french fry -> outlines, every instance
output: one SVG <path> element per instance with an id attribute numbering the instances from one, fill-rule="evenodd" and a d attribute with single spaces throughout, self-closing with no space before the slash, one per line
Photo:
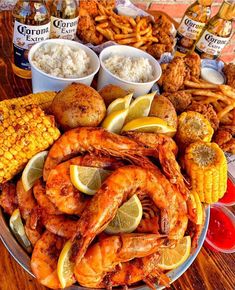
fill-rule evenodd
<path id="1" fill-rule="evenodd" d="M 107 22 L 102 22 L 104 23 L 99 23 L 96 27 L 104 28 L 108 28 L 109 27 L 109 23 Z"/>
<path id="2" fill-rule="evenodd" d="M 219 87 L 219 85 L 212 84 L 208 83 L 198 83 L 186 80 L 185 79 L 184 84 L 185 86 L 193 88 L 204 89 L 218 89 Z"/>
<path id="3" fill-rule="evenodd" d="M 137 48 L 139 48 L 145 44 L 145 41 L 139 41 L 133 44 L 133 46 Z"/>
<path id="4" fill-rule="evenodd" d="M 130 38 L 128 38 L 119 40 L 117 41 L 118 43 L 123 45 L 137 42 L 137 39 L 134 37 Z"/>
<path id="5" fill-rule="evenodd" d="M 187 89 L 189 90 L 185 90 L 185 92 L 190 93 L 194 95 L 201 96 L 211 97 L 216 99 L 217 100 L 222 100 L 228 104 L 232 103 L 231 102 L 228 97 L 224 96 L 214 92 L 209 91 L 205 89 L 204 90 L 202 89 Z"/>
<path id="6" fill-rule="evenodd" d="M 110 21 L 111 21 L 113 25 L 119 28 L 123 31 L 126 31 L 128 33 L 132 33 L 133 31 L 133 29 L 128 27 L 126 26 L 128 25 L 121 24 L 116 21 L 117 20 L 112 17 L 110 17 Z"/>
<path id="7" fill-rule="evenodd" d="M 108 18 L 108 16 L 104 15 L 99 15 L 101 16 L 97 16 L 95 17 L 95 21 L 99 22 L 102 21 L 109 19 Z"/>
<path id="8" fill-rule="evenodd" d="M 235 108 L 235 102 L 232 104 L 227 106 L 217 114 L 217 115 L 220 121 L 222 118 L 223 117 L 228 113 Z"/>
<path id="9" fill-rule="evenodd" d="M 136 23 L 135 19 L 131 17 L 128 17 L 128 19 L 132 27 L 136 27 L 137 24 Z"/>
<path id="10" fill-rule="evenodd" d="M 220 85 L 219 88 L 221 90 L 223 94 L 233 99 L 235 99 L 235 90 L 231 87 L 227 85 Z"/>
<path id="11" fill-rule="evenodd" d="M 96 27 L 96 30 L 102 34 L 103 36 L 109 40 L 114 40 L 113 35 L 113 34 L 109 29 L 105 29 L 98 27 Z"/>

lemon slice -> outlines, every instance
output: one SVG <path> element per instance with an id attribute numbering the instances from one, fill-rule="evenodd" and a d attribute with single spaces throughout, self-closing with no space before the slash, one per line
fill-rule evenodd
<path id="1" fill-rule="evenodd" d="M 126 233 L 130 233 L 134 231 L 138 226 L 142 218 L 143 211 L 141 202 L 137 196 L 138 195 L 133 195 L 132 197 L 119 208 L 115 217 L 109 224 L 105 230 L 105 232 L 109 234 Z"/>
<path id="2" fill-rule="evenodd" d="M 175 133 L 176 132 L 175 128 L 168 126 L 166 121 L 161 119 L 157 117 L 143 117 L 131 121 L 126 124 L 123 128 L 122 131 L 134 131 L 145 132 L 162 133 L 168 136 L 172 137 Z"/>
<path id="3" fill-rule="evenodd" d="M 127 123 L 135 119 L 148 116 L 150 111 L 151 105 L 156 92 L 154 92 L 149 94 L 137 97 L 131 104 L 129 110 L 128 115 L 125 121 L 125 123 Z"/>
<path id="4" fill-rule="evenodd" d="M 68 240 L 65 244 L 60 254 L 58 261 L 57 268 L 57 272 L 60 283 L 62 287 L 63 288 L 68 287 L 75 283 L 77 281 L 76 280 L 73 273 L 74 265 L 76 263 L 71 262 L 70 260 L 71 254 L 71 250 L 72 244 L 71 240 Z"/>
<path id="5" fill-rule="evenodd" d="M 10 218 L 9 223 L 11 229 L 14 235 L 21 245 L 25 248 L 27 252 L 31 252 L 32 250 L 31 244 L 26 235 L 22 221 L 19 209 L 15 209 Z"/>
<path id="6" fill-rule="evenodd" d="M 123 126 L 129 110 L 127 107 L 127 109 L 119 110 L 121 111 L 116 111 L 108 115 L 104 120 L 102 124 L 102 127 L 111 132 L 119 134 Z"/>
<path id="7" fill-rule="evenodd" d="M 174 269 L 176 268 L 186 261 L 190 254 L 191 246 L 191 240 L 190 236 L 186 236 L 179 240 L 178 242 L 174 248 L 159 248 L 158 253 L 159 251 L 160 256 L 160 260 L 158 264 L 158 265 L 161 269 L 168 270 Z"/>
<path id="8" fill-rule="evenodd" d="M 22 181 L 25 191 L 27 191 L 32 188 L 36 180 L 42 176 L 43 168 L 46 157 L 48 153 L 48 151 L 43 151 L 41 152 L 40 152 L 30 159 L 23 171 L 22 176 Z"/>
<path id="9" fill-rule="evenodd" d="M 108 106 L 107 111 L 107 115 L 108 115 L 116 111 L 118 111 L 126 109 L 129 107 L 133 94 L 132 92 L 131 94 L 129 94 L 122 98 L 118 98 L 116 99 Z"/>
<path id="10" fill-rule="evenodd" d="M 100 187 L 102 183 L 107 177 L 109 175 L 110 175 L 111 171 L 102 169 L 102 168 L 89 167 L 83 166 L 71 165 L 70 168 L 70 178 L 73 185 L 80 191 L 86 194 L 90 195 L 94 195 L 96 192 Z"/>

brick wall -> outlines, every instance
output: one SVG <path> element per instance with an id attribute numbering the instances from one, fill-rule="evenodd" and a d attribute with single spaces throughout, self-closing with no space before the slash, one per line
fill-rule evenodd
<path id="1" fill-rule="evenodd" d="M 163 11 L 173 18 L 179 23 L 187 7 L 195 1 L 193 0 L 160 0 L 154 1 L 142 0 L 132 0 L 133 3 L 137 6 L 143 9 L 158 10 Z M 221 56 L 221 59 L 226 62 L 231 62 L 235 63 L 235 32 L 230 42 L 224 49 Z M 212 16 L 214 16 L 217 12 L 222 1 L 223 0 L 214 0 L 212 6 Z M 235 22 L 233 26 L 234 28 L 235 31 Z"/>

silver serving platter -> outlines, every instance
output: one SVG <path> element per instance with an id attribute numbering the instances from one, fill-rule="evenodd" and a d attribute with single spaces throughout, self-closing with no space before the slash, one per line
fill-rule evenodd
<path id="1" fill-rule="evenodd" d="M 31 271 L 30 264 L 30 257 L 17 241 L 12 234 L 3 214 L 2 210 L 0 208 L 0 237 L 4 245 L 11 255 L 21 267 L 33 277 L 36 278 Z M 178 279 L 190 266 L 193 262 L 197 256 L 204 242 L 206 235 L 209 223 L 210 215 L 210 209 L 209 207 L 205 209 L 206 218 L 205 219 L 205 224 L 199 239 L 198 246 L 196 249 L 182 265 L 174 270 L 167 273 L 167 276 L 171 279 L 171 283 Z M 74 290 L 91 289 L 75 285 L 65 289 L 69 290 Z M 139 290 L 145 290 L 149 288 L 145 285 L 140 285 L 142 286 L 129 287 L 130 290 L 132 289 Z M 156 289 L 160 290 L 165 288 L 164 287 L 156 285 Z"/>

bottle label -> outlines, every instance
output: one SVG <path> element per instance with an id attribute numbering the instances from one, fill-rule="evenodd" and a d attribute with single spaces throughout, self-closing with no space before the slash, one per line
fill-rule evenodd
<path id="1" fill-rule="evenodd" d="M 51 16 L 51 32 L 50 37 L 53 38 L 57 38 L 68 39 L 73 40 L 75 37 L 77 29 L 78 21 L 78 17 L 71 19 L 65 19 L 57 18 L 53 16 Z"/>
<path id="2" fill-rule="evenodd" d="M 205 23 L 194 21 L 196 20 L 193 20 L 187 16 L 185 15 L 182 20 L 180 25 L 177 31 L 178 31 L 178 33 L 187 38 L 194 40 L 196 40 L 199 36 L 201 32 L 205 25 Z"/>
<path id="3" fill-rule="evenodd" d="M 177 41 L 176 46 L 176 50 L 181 53 L 185 54 L 193 49 L 196 41 L 205 25 L 205 23 L 198 22 L 193 20 L 185 15 L 183 18 L 179 27 L 177 30 L 177 34 L 176 37 Z"/>
<path id="4" fill-rule="evenodd" d="M 203 54 L 205 54 L 209 55 L 213 58 L 214 58 L 218 57 L 223 49 L 229 41 L 230 39 L 230 37 L 220 37 L 213 34 L 206 30 L 204 32 L 197 43 L 195 48 L 196 52 L 203 56 Z"/>
<path id="5" fill-rule="evenodd" d="M 14 57 L 14 62 L 16 66 L 23 69 L 30 70 L 30 65 L 28 61 L 28 50 L 36 43 L 45 40 L 49 38 L 50 30 L 50 23 L 49 23 L 42 25 L 36 26 L 28 25 L 21 23 L 16 20 L 14 23 L 13 41 Z"/>

